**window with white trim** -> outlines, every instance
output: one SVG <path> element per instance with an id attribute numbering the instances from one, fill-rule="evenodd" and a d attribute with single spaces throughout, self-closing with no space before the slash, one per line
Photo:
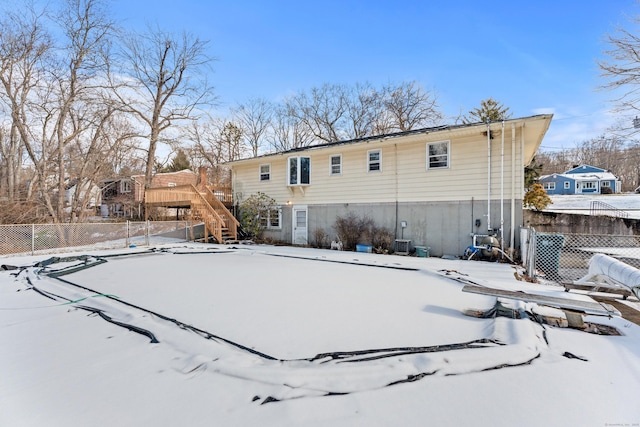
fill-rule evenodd
<path id="1" fill-rule="evenodd" d="M 291 157 L 288 159 L 287 178 L 287 183 L 289 186 L 300 185 L 310 185 L 310 173 L 311 165 L 309 157 Z"/>
<path id="2" fill-rule="evenodd" d="M 597 187 L 597 183 L 594 181 L 588 181 L 582 183 L 582 188 L 585 189 L 596 189 Z"/>
<path id="3" fill-rule="evenodd" d="M 611 182 L 609 181 L 602 181 L 601 183 L 601 187 L 611 187 Z"/>
<path id="4" fill-rule="evenodd" d="M 261 164 L 260 167 L 260 181 L 269 181 L 270 179 L 271 168 L 271 164 Z"/>
<path id="5" fill-rule="evenodd" d="M 339 155 L 334 155 L 330 156 L 330 175 L 341 175 L 342 173 L 342 155 L 338 154 Z"/>
<path id="6" fill-rule="evenodd" d="M 570 181 L 564 181 L 564 189 L 570 189 Z"/>
<path id="7" fill-rule="evenodd" d="M 544 185 L 543 186 L 544 190 L 555 190 L 555 182 L 546 182 L 542 184 Z"/>
<path id="8" fill-rule="evenodd" d="M 279 206 L 278 208 L 271 209 L 260 215 L 260 224 L 263 229 L 271 230 L 276 229 L 281 229 L 282 219 L 282 210 Z"/>
<path id="9" fill-rule="evenodd" d="M 131 181 L 129 180 L 124 180 L 120 181 L 120 193 L 129 193 L 132 191 L 131 186 Z"/>
<path id="10" fill-rule="evenodd" d="M 440 142 L 427 143 L 427 169 L 440 169 L 449 168 L 450 146 L 450 141 L 438 141 Z"/>
<path id="11" fill-rule="evenodd" d="M 367 153 L 367 162 L 368 168 L 366 169 L 370 172 L 376 172 L 381 171 L 382 167 L 382 156 L 381 149 L 374 150 L 369 150 Z"/>

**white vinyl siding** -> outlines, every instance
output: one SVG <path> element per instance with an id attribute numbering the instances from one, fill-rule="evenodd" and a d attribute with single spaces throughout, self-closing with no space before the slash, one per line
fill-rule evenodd
<path id="1" fill-rule="evenodd" d="M 289 157 L 276 155 L 268 157 L 271 164 L 271 180 L 260 184 L 255 177 L 255 171 L 265 159 L 250 159 L 233 165 L 234 177 L 234 194 L 239 194 L 238 201 L 260 191 L 274 198 L 281 205 L 317 205 L 337 203 L 385 203 L 429 201 L 435 202 L 465 200 L 487 194 L 488 172 L 486 135 L 475 131 L 458 135 L 449 135 L 445 133 L 406 136 L 385 140 L 341 145 L 341 174 L 339 186 L 330 174 L 331 157 L 335 155 L 334 147 L 312 149 L 305 153 L 312 163 L 323 167 L 310 168 L 310 181 L 314 185 L 302 186 L 287 186 Z M 516 129 L 515 144 L 505 144 L 504 155 L 505 197 L 511 197 L 511 182 L 515 183 L 514 195 L 521 198 L 523 193 L 523 158 L 521 140 L 522 127 Z M 427 169 L 426 160 L 427 143 L 444 141 L 449 141 L 449 168 Z M 491 159 L 491 198 L 500 198 L 501 156 L 501 144 L 492 144 Z M 369 172 L 369 151 L 384 151 L 384 173 Z M 515 166 L 511 165 L 512 149 L 514 149 Z M 525 139 L 525 154 L 529 149 L 529 140 Z"/>

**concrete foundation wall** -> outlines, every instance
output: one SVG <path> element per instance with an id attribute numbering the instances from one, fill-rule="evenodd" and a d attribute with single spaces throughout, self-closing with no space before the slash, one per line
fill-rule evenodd
<path id="1" fill-rule="evenodd" d="M 449 202 L 392 203 L 368 204 L 332 204 L 308 206 L 308 241 L 310 245 L 317 245 L 315 238 L 315 229 L 322 229 L 330 241 L 336 238 L 334 226 L 337 217 L 353 212 L 359 216 L 367 216 L 372 219 L 377 227 L 384 227 L 399 239 L 411 240 L 411 245 L 427 246 L 431 247 L 431 255 L 436 256 L 448 255 L 461 256 L 466 248 L 472 243 L 472 234 L 487 234 L 487 200 L 468 200 Z M 263 236 L 279 241 L 291 243 L 292 235 L 292 206 L 282 206 L 282 230 L 268 230 Z M 510 242 L 510 203 L 507 199 L 504 204 L 504 248 L 508 249 Z M 501 220 L 500 201 L 492 201 L 491 206 L 491 228 L 499 230 Z M 515 247 L 519 248 L 519 229 L 522 222 L 522 203 L 518 200 L 515 204 Z M 401 227 L 402 221 L 406 221 L 406 229 Z M 476 227 L 476 220 L 481 224 Z"/>
<path id="2" fill-rule="evenodd" d="M 597 216 L 574 214 L 568 214 L 549 212 L 539 212 L 528 210 L 524 210 L 524 224 L 528 227 L 533 227 L 536 231 L 541 232 L 602 235 L 640 235 L 640 220 L 636 219 L 629 219 L 617 218 L 606 216 Z"/>

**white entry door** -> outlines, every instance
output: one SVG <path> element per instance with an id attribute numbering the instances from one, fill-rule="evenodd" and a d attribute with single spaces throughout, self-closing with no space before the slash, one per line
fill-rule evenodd
<path id="1" fill-rule="evenodd" d="M 296 245 L 308 245 L 308 211 L 307 206 L 293 206 L 292 214 L 293 224 L 293 234 L 292 243 Z"/>

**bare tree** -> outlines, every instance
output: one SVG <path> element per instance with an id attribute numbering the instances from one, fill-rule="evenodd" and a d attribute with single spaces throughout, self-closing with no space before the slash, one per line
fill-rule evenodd
<path id="1" fill-rule="evenodd" d="M 356 84 L 354 88 L 350 90 L 346 102 L 346 111 L 345 113 L 347 121 L 345 133 L 349 139 L 357 139 L 373 135 L 374 133 L 374 126 L 376 114 L 379 110 L 380 101 L 379 94 L 368 82 L 364 84 Z"/>
<path id="2" fill-rule="evenodd" d="M 273 107 L 266 99 L 254 98 L 238 106 L 234 111 L 234 115 L 237 122 L 242 131 L 242 136 L 254 157 L 258 156 L 259 152 L 263 148 L 265 137 L 271 126 L 271 122 L 273 114 Z"/>
<path id="3" fill-rule="evenodd" d="M 29 120 L 28 107 L 33 94 L 44 74 L 42 63 L 51 51 L 52 45 L 51 39 L 43 25 L 43 12 L 35 10 L 31 4 L 15 12 L 10 12 L 5 15 L 0 23 L 0 109 L 10 120 L 5 128 L 0 146 L 2 157 L 2 176 L 6 179 L 7 193 L 9 201 L 13 201 L 20 185 L 19 176 L 19 169 L 21 165 L 24 142 L 30 139 L 28 127 Z"/>
<path id="4" fill-rule="evenodd" d="M 326 84 L 318 88 L 312 88 L 308 94 L 303 92 L 289 98 L 286 103 L 290 115 L 307 128 L 316 140 L 327 142 L 333 142 L 345 139 L 345 129 L 344 122 L 347 110 L 347 92 L 345 86 Z"/>
<path id="5" fill-rule="evenodd" d="M 379 115 L 381 122 L 377 124 L 376 129 L 383 130 L 385 134 L 389 131 L 398 131 L 402 132 L 424 127 L 436 125 L 442 121 L 443 117 L 442 113 L 438 110 L 437 98 L 434 92 L 425 91 L 416 81 L 410 81 L 397 84 L 388 84 L 383 87 L 381 92 L 382 102 L 382 110 Z"/>
<path id="6" fill-rule="evenodd" d="M 127 34 L 122 41 L 123 45 L 122 58 L 124 63 L 122 72 L 127 76 L 129 84 L 118 89 L 118 95 L 128 111 L 138 119 L 147 130 L 140 135 L 148 140 L 146 155 L 145 185 L 150 187 L 156 152 L 159 143 L 169 141 L 178 134 L 170 135 L 169 128 L 181 122 L 197 119 L 196 108 L 213 102 L 212 91 L 206 80 L 206 70 L 212 60 L 207 54 L 208 43 L 185 32 L 180 35 L 176 35 L 165 32 L 158 28 L 150 29 L 145 34 Z"/>
<path id="7" fill-rule="evenodd" d="M 267 136 L 267 139 L 274 150 L 279 152 L 311 145 L 315 142 L 314 136 L 311 132 L 307 125 L 300 121 L 295 114 L 292 113 L 292 109 L 286 105 L 275 108 L 272 124 L 272 133 Z"/>
<path id="8" fill-rule="evenodd" d="M 610 48 L 604 52 L 609 58 L 608 60 L 602 60 L 598 62 L 599 67 L 601 71 L 601 75 L 606 81 L 602 88 L 615 91 L 622 89 L 622 93 L 617 95 L 614 101 L 617 107 L 618 111 L 629 111 L 632 113 L 637 114 L 640 109 L 640 37 L 632 32 L 620 27 L 615 34 L 607 36 L 606 41 Z M 640 23 L 640 18 L 636 17 L 633 21 L 636 24 Z"/>

